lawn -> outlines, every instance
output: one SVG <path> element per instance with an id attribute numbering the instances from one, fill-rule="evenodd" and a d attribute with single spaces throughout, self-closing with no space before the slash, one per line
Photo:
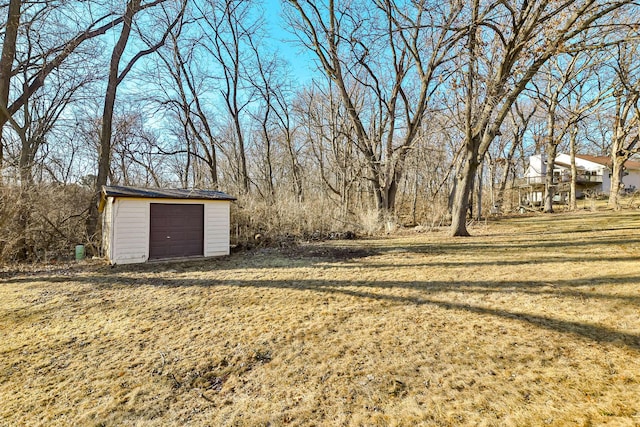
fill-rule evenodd
<path id="1" fill-rule="evenodd" d="M 640 425 L 640 210 L 518 217 L 473 225 L 471 238 L 447 238 L 446 230 L 353 241 L 339 241 L 238 253 L 226 258 L 191 262 L 109 267 L 92 261 L 68 266 L 40 266 L 31 271 L 1 273 L 0 288 L 0 425 L 179 426 L 184 425 L 347 426 L 480 425 L 489 426 Z"/>

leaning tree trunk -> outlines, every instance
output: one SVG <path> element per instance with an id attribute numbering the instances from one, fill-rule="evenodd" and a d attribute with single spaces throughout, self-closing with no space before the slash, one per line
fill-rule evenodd
<path id="1" fill-rule="evenodd" d="M 0 65 L 0 171 L 4 165 L 4 144 L 2 138 L 2 130 L 5 123 L 9 120 L 7 108 L 8 106 L 9 93 L 13 62 L 15 56 L 18 30 L 21 12 L 21 1 L 17 0 L 10 0 L 9 5 L 7 19 L 5 26 L 5 31 L 4 40 L 2 44 L 2 49 Z"/>
<path id="2" fill-rule="evenodd" d="M 474 186 L 474 178 L 479 164 L 475 150 L 470 150 L 464 158 L 463 164 L 460 173 L 456 179 L 455 187 L 452 206 L 452 215 L 451 236 L 470 236 L 466 226 L 466 219 L 469 206 L 469 198 Z M 471 142 L 470 145 L 478 145 Z"/>

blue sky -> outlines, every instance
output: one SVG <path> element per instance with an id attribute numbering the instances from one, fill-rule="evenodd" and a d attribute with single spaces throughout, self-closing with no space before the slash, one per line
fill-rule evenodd
<path id="1" fill-rule="evenodd" d="M 264 0 L 265 18 L 269 31 L 277 47 L 282 58 L 286 60 L 290 65 L 293 76 L 300 83 L 305 83 L 311 80 L 314 74 L 318 73 L 316 65 L 313 60 L 313 53 L 299 45 L 295 40 L 295 36 L 285 29 L 287 27 L 282 18 L 282 0 Z"/>

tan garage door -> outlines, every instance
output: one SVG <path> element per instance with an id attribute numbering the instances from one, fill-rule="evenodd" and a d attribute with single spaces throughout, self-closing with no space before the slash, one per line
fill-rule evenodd
<path id="1" fill-rule="evenodd" d="M 150 259 L 160 259 L 204 255 L 204 204 L 186 204 L 152 203 L 150 207 Z"/>

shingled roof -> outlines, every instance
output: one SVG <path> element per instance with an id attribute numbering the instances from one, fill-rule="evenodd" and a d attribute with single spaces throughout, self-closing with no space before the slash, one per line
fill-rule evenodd
<path id="1" fill-rule="evenodd" d="M 170 189 L 148 188 L 121 186 L 103 186 L 102 191 L 103 197 L 120 197 L 143 198 L 174 199 L 218 200 L 224 200 L 233 201 L 238 199 L 220 191 L 200 189 Z"/>
<path id="2" fill-rule="evenodd" d="M 580 155 L 576 154 L 576 157 L 611 168 L 611 156 L 602 156 Z M 625 168 L 635 170 L 640 169 L 640 162 L 632 160 L 627 160 L 625 163 Z"/>

